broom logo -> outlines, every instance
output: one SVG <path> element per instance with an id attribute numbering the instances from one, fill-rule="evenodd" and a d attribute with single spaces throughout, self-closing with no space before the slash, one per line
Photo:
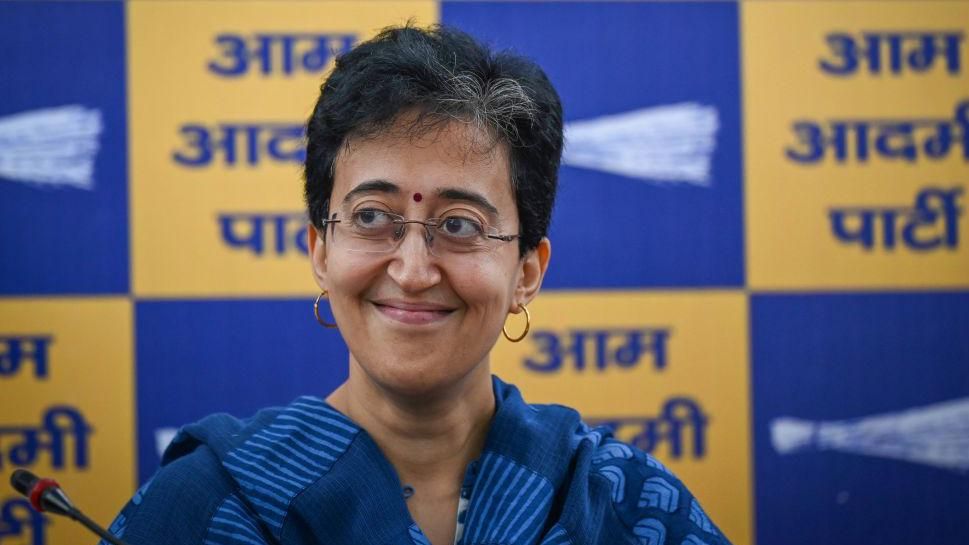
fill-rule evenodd
<path id="1" fill-rule="evenodd" d="M 68 186 L 92 191 L 94 184 L 94 163 L 99 147 L 99 137 L 103 128 L 101 111 L 76 105 L 69 105 L 23 112 L 0 118 L 0 178 L 8 180 L 48 186 Z"/>
<path id="2" fill-rule="evenodd" d="M 562 160 L 566 165 L 597 170 L 654 183 L 684 183 L 704 187 L 711 186 L 710 172 L 713 153 L 716 147 L 716 134 L 720 126 L 717 108 L 694 103 L 678 103 L 641 109 L 569 123 L 565 128 L 566 144 Z"/>
<path id="3" fill-rule="evenodd" d="M 969 397 L 901 411 L 849 420 L 818 422 L 786 417 L 773 419 L 770 424 L 771 441 L 774 449 L 782 455 L 805 450 L 830 450 L 900 460 L 964 472 L 969 470 Z"/>

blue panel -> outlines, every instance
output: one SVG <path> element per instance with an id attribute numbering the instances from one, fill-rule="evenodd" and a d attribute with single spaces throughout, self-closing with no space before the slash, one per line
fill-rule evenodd
<path id="1" fill-rule="evenodd" d="M 664 286 L 742 286 L 744 282 L 739 46 L 737 6 L 733 3 L 444 3 L 442 7 L 442 21 L 467 31 L 500 49 L 511 48 L 532 58 L 544 68 L 562 97 L 567 124 L 645 109 L 693 102 L 715 112 L 719 128 L 715 133 L 715 147 L 707 155 L 712 161 L 706 185 L 656 173 L 640 177 L 605 172 L 603 168 L 564 166 L 561 171 L 560 190 L 552 224 L 553 260 L 545 285 L 560 288 Z M 681 169 L 685 163 L 676 153 L 678 144 L 698 135 L 688 122 L 657 128 L 657 117 L 638 121 L 637 130 L 655 129 L 649 145 L 622 139 L 595 156 L 612 156 L 607 151 L 621 149 L 671 161 Z M 591 149 L 586 141 L 570 137 L 566 155 Z M 633 166 L 650 170 L 647 159 L 637 159 Z"/>
<path id="2" fill-rule="evenodd" d="M 128 211 L 125 104 L 124 7 L 120 2 L 65 3 L 7 2 L 0 4 L 0 204 L 0 294 L 125 293 L 128 289 Z M 51 109 L 76 105 L 74 111 L 54 113 Z M 24 113 L 15 124 L 10 117 Z"/>
<path id="3" fill-rule="evenodd" d="M 966 447 L 969 423 L 969 294 L 916 294 L 828 295 L 756 295 L 752 301 L 752 341 L 757 523 L 757 542 L 765 545 L 969 543 L 969 457 Z M 920 458 L 934 452 L 948 455 L 950 462 Z M 779 417 L 805 419 L 782 427 Z M 906 421 L 899 411 L 911 411 Z M 957 404 L 943 407 L 941 401 Z"/>
<path id="4" fill-rule="evenodd" d="M 261 408 L 286 404 L 299 395 L 325 396 L 346 379 L 348 354 L 339 332 L 320 327 L 312 316 L 312 300 L 284 301 L 254 301 L 140 302 L 136 304 L 136 327 L 139 474 L 142 482 L 152 475 L 159 463 L 155 441 L 156 429 L 184 425 L 216 412 L 227 412 L 238 417 L 248 417 Z"/>

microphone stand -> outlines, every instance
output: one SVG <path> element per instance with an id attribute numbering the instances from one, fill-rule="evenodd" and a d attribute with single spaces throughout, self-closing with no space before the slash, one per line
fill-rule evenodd
<path id="1" fill-rule="evenodd" d="M 29 499 L 33 508 L 39 512 L 49 512 L 68 517 L 78 522 L 97 535 L 112 545 L 129 545 L 104 529 L 75 507 L 57 482 L 51 479 L 42 479 L 27 470 L 18 469 L 13 472 L 10 480 L 11 484 L 16 491 Z"/>

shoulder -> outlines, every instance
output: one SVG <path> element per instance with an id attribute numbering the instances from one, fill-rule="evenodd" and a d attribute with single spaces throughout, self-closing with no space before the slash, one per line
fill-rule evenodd
<path id="1" fill-rule="evenodd" d="M 163 454 L 160 468 L 151 479 L 137 491 L 112 524 L 110 531 L 133 545 L 144 543 L 214 544 L 243 542 L 257 544 L 266 542 L 266 525 L 239 480 L 232 462 L 255 436 L 274 445 L 290 441 L 292 436 L 300 434 L 312 423 L 310 418 L 294 419 L 290 430 L 270 436 L 266 432 L 279 424 L 280 416 L 307 411 L 306 406 L 313 403 L 323 406 L 322 400 L 315 398 L 299 398 L 286 407 L 274 407 L 261 410 L 251 417 L 240 419 L 227 414 L 214 414 L 181 428 Z M 238 470 L 245 473 L 247 467 Z"/>
<path id="2" fill-rule="evenodd" d="M 604 482 L 609 488 L 608 500 L 615 515 L 636 543 L 655 545 L 720 545 L 730 543 L 706 514 L 698 501 L 679 478 L 653 456 L 614 438 L 604 438 L 591 450 L 589 479 Z"/>
<path id="3" fill-rule="evenodd" d="M 211 537 L 220 530 L 216 519 L 235 519 L 233 525 L 259 536 L 258 523 L 242 502 L 233 483 L 222 470 L 220 462 L 213 450 L 204 444 L 199 444 L 190 451 L 166 462 L 130 499 L 110 527 L 110 532 L 132 545 L 172 543 L 185 544 L 220 543 Z M 253 543 L 262 543 L 254 538 Z"/>
<path id="4" fill-rule="evenodd" d="M 531 404 L 518 416 L 532 427 L 545 430 L 530 437 L 551 436 L 556 440 L 529 440 L 529 451 L 541 451 L 537 456 L 543 460 L 558 459 L 556 466 L 567 458 L 568 476 L 562 483 L 562 510 L 559 530 L 585 543 L 626 541 L 642 545 L 728 545 L 729 541 L 707 515 L 699 502 L 680 479 L 655 457 L 613 437 L 612 431 L 606 427 L 591 428 L 581 420 L 577 412 L 566 406 Z M 516 434 L 518 445 L 526 434 Z M 568 456 L 560 456 L 559 452 L 568 452 Z"/>
<path id="5" fill-rule="evenodd" d="M 161 464 L 163 468 L 176 460 L 190 455 L 197 449 L 203 446 L 209 449 L 219 458 L 243 442 L 249 437 L 272 423 L 286 407 L 268 407 L 260 410 L 251 417 L 240 419 L 226 413 L 216 413 L 181 428 L 163 453 Z"/>

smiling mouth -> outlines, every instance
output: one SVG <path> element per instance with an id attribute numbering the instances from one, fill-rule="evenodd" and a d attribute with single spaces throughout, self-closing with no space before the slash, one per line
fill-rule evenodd
<path id="1" fill-rule="evenodd" d="M 373 304 L 380 313 L 395 321 L 411 325 L 421 325 L 434 323 L 442 320 L 454 312 L 454 309 L 427 307 L 416 305 L 408 305 L 388 303 L 381 303 L 373 302 Z"/>

